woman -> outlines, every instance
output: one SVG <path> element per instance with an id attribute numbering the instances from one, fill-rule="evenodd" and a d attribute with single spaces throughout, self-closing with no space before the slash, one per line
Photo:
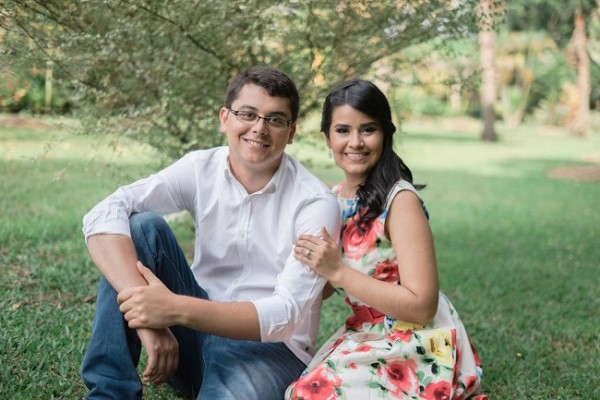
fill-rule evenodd
<path id="1" fill-rule="evenodd" d="M 437 268 L 433 240 L 426 209 L 416 190 L 423 186 L 412 184 L 412 173 L 393 150 L 393 135 L 395 127 L 391 120 L 390 106 L 384 94 L 371 81 L 353 80 L 339 85 L 327 97 L 323 107 L 321 127 L 336 163 L 344 172 L 345 180 L 333 188 L 342 210 L 343 226 L 340 251 L 335 240 L 323 228 L 322 239 L 308 235 L 299 236 L 295 249 L 295 257 L 328 279 L 329 283 L 345 296 L 354 313 L 340 329 L 320 349 L 301 377 L 289 387 L 286 393 L 286 399 L 368 399 L 372 398 L 417 399 L 486 399 L 486 395 L 477 395 L 482 376 L 480 363 L 476 351 L 472 348 L 463 325 L 449 300 L 439 292 Z"/>

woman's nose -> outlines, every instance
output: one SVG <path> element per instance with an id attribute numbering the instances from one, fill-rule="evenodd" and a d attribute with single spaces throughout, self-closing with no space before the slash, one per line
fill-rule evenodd
<path id="1" fill-rule="evenodd" d="M 362 144 L 362 139 L 359 133 L 352 133 L 350 137 L 349 145 L 353 147 L 361 147 L 363 143 Z"/>

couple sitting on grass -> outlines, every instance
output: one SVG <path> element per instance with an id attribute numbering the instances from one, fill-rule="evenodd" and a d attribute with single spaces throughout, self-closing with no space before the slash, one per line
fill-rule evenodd
<path id="1" fill-rule="evenodd" d="M 393 150 L 394 127 L 387 98 L 372 82 L 351 80 L 336 87 L 324 101 L 321 128 L 336 164 L 344 171 L 345 180 L 331 190 L 283 150 L 294 139 L 300 99 L 293 81 L 278 69 L 254 66 L 230 81 L 219 116 L 220 130 L 227 138 L 228 146 L 191 152 L 156 174 L 120 188 L 93 208 L 84 218 L 84 233 L 92 259 L 102 273 L 91 340 L 80 370 L 91 399 L 140 399 L 143 385 L 136 369 L 143 346 L 149 358 L 141 379 L 156 384 L 167 381 L 188 399 L 356 399 L 379 398 L 410 399 L 453 399 L 480 398 L 481 365 L 458 316 L 448 299 L 439 292 L 433 241 L 424 205 L 413 184 L 411 171 Z M 322 299 L 334 291 L 344 296 L 353 312 L 342 327 L 319 350 L 315 349 Z M 196 226 L 194 262 L 190 266 L 167 223 L 159 216 L 184 210 L 190 212 Z"/>

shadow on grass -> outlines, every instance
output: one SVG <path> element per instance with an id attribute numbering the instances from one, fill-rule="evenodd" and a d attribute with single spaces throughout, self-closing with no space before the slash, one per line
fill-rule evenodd
<path id="1" fill-rule="evenodd" d="M 455 304 L 484 363 L 484 390 L 497 399 L 600 398 L 596 371 L 600 370 L 598 322 L 600 306 L 597 287 L 600 255 L 600 214 L 597 208 L 600 184 L 546 179 L 546 173 L 553 168 L 574 162 L 573 154 L 586 144 L 572 142 L 563 148 L 561 140 L 550 155 L 540 157 L 537 152 L 524 153 L 522 159 L 511 153 L 495 158 L 488 156 L 519 147 L 507 141 L 510 146 L 481 146 L 477 137 L 452 133 L 448 135 L 420 134 L 401 135 L 402 140 L 419 144 L 409 149 L 420 155 L 423 141 L 435 143 L 431 164 L 410 164 L 417 180 L 429 184 L 421 193 L 430 211 L 439 268 L 441 288 Z M 87 209 L 122 184 L 149 173 L 143 166 L 117 167 L 129 175 L 113 175 L 102 162 L 89 162 L 83 156 L 79 163 L 69 160 L 44 160 L 39 163 L 1 161 L 0 265 L 8 267 L 0 277 L 0 397 L 23 393 L 22 398 L 50 398 L 60 393 L 61 398 L 82 398 L 84 391 L 78 376 L 78 368 L 89 337 L 98 275 L 87 255 L 80 230 L 82 217 Z M 325 303 L 321 338 L 326 337 L 342 323 L 349 313 L 348 307 L 338 297 Z M 341 181 L 341 172 L 329 164 L 318 174 L 330 185 Z M 175 227 L 187 247 L 194 238 L 186 224 Z M 162 393 L 153 395 L 150 389 L 147 398 L 165 398 Z M 473 151 L 490 151 L 478 157 L 473 156 Z M 441 160 L 449 151 L 451 155 L 446 164 Z"/>
<path id="2" fill-rule="evenodd" d="M 441 289 L 455 305 L 484 364 L 484 390 L 495 398 L 595 398 L 598 389 L 587 384 L 595 379 L 595 371 L 600 370 L 600 359 L 589 356 L 590 349 L 598 349 L 599 334 L 596 326 L 600 315 L 600 300 L 597 295 L 597 278 L 600 267 L 600 247 L 596 244 L 600 233 L 600 215 L 597 211 L 597 200 L 600 196 L 600 184 L 546 179 L 543 171 L 561 164 L 562 160 L 516 160 L 506 160 L 507 167 L 525 171 L 519 177 L 476 174 L 457 171 L 418 170 L 418 175 L 427 181 L 428 187 L 420 192 L 431 214 L 431 224 L 435 239 Z M 325 303 L 324 314 L 328 316 L 322 331 L 339 327 L 350 311 L 336 298 Z M 336 325 L 330 328 L 331 320 L 336 318 Z"/>
<path id="3" fill-rule="evenodd" d="M 597 211 L 597 200 L 600 196 L 600 184 L 548 180 L 538 171 L 557 164 L 558 160 L 526 161 L 518 167 L 530 171 L 521 177 L 482 176 L 472 174 L 425 171 L 429 185 L 422 193 L 432 216 L 431 223 L 434 232 L 442 289 L 455 304 L 483 360 L 486 377 L 484 387 L 496 398 L 520 398 L 519 390 L 529 386 L 528 398 L 594 398 L 597 389 L 586 385 L 600 367 L 599 359 L 586 356 L 591 348 L 596 348 L 600 335 L 595 326 L 599 316 L 600 301 L 596 295 L 600 255 L 597 239 L 600 235 L 600 215 Z M 573 370 L 577 370 L 576 382 L 571 381 Z M 532 381 L 539 389 L 531 388 Z"/>
<path id="4" fill-rule="evenodd" d="M 402 131 L 399 136 L 399 140 L 403 141 L 404 140 L 418 142 L 437 142 L 476 143 L 481 143 L 481 139 L 468 133 L 456 133 L 446 132 L 438 134 L 428 133 L 413 133 L 409 131 Z"/>

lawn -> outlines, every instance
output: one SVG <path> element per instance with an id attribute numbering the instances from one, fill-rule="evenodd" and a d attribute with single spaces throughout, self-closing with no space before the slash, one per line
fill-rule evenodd
<path id="1" fill-rule="evenodd" d="M 575 173 L 568 179 L 549 178 L 558 168 L 600 165 L 600 135 L 585 139 L 572 138 L 559 130 L 532 125 L 509 130 L 499 125 L 500 141 L 492 144 L 479 142 L 476 120 L 416 120 L 405 123 L 398 137 L 397 150 L 413 170 L 416 182 L 428 184 L 421 193 L 429 209 L 436 245 L 442 290 L 451 298 L 457 308 L 482 359 L 485 373 L 484 389 L 494 399 L 600 399 L 600 336 L 599 323 L 600 221 L 600 181 L 580 180 Z M 0 268 L 0 399 L 83 399 L 85 391 L 77 373 L 90 333 L 98 274 L 87 255 L 80 230 L 83 213 L 118 186 L 153 172 L 162 159 L 145 147 L 112 137 L 101 140 L 72 135 L 68 125 L 60 128 L 18 127 L 0 128 Z M 341 176 L 328 159 L 321 141 L 302 134 L 289 149 L 328 184 L 336 183 Z M 325 303 L 320 342 L 340 325 L 348 312 L 340 298 L 333 298 Z M 171 221 L 179 238 L 189 250 L 193 234 L 185 217 Z M 175 399 L 169 388 L 148 386 L 146 399 Z"/>

